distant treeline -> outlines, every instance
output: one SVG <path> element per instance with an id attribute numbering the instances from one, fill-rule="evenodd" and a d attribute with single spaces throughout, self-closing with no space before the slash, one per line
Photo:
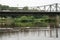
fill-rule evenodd
<path id="1" fill-rule="evenodd" d="M 21 8 L 23 9 L 21 9 L 17 7 L 10 7 L 6 5 L 1 5 L 0 3 L 0 12 L 1 10 L 5 10 L 16 11 L 27 11 L 25 10 L 30 11 L 37 11 L 39 10 L 32 8 L 34 9 L 29 9 L 29 7 L 28 6 L 22 7 Z"/>
<path id="2" fill-rule="evenodd" d="M 17 7 L 10 7 L 6 5 L 1 5 L 0 3 L 0 10 L 17 10 L 19 8 Z"/>

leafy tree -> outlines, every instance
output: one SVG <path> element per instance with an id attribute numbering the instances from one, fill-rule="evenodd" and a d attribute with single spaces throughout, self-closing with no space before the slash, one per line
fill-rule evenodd
<path id="1" fill-rule="evenodd" d="M 22 9 L 24 10 L 29 10 L 27 6 Z"/>
<path id="2" fill-rule="evenodd" d="M 31 16 L 22 16 L 20 17 L 15 19 L 15 21 L 16 25 L 23 26 L 29 26 L 30 23 L 32 26 L 33 18 L 35 17 Z"/>
<path id="3" fill-rule="evenodd" d="M 9 6 L 3 5 L 1 8 L 1 10 L 8 10 L 9 8 Z"/>

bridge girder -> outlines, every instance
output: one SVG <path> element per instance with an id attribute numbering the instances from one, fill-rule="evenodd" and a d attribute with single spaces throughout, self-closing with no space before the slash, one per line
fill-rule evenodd
<path id="1" fill-rule="evenodd" d="M 22 15 L 30 16 L 30 15 L 34 16 L 39 15 L 37 16 L 44 15 L 53 16 L 60 15 L 60 12 L 53 12 L 55 13 L 51 12 L 0 12 L 0 17 L 10 16 L 11 17 L 24 16 Z"/>

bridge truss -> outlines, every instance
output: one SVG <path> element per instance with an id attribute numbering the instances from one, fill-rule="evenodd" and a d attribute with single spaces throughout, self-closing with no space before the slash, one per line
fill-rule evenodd
<path id="1" fill-rule="evenodd" d="M 29 7 L 29 9 L 33 9 L 32 10 L 36 9 L 40 12 L 60 12 L 60 4 L 59 3 L 56 3 L 52 4 L 40 6 Z M 22 8 L 24 7 L 19 7 Z"/>

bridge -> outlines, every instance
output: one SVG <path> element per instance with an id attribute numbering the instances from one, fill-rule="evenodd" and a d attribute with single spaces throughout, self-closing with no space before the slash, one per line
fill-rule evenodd
<path id="1" fill-rule="evenodd" d="M 41 6 L 38 6 L 28 7 L 29 10 L 23 10 L 23 7 L 17 7 L 21 10 L 15 11 L 17 10 L 12 11 L 6 10 L 0 10 L 0 12 L 60 12 L 60 3 L 56 3 L 52 4 L 45 5 Z"/>
<path id="2" fill-rule="evenodd" d="M 52 16 L 56 15 L 60 15 L 59 11 L 60 13 L 60 4 L 59 3 L 55 3 L 53 4 L 52 4 L 40 6 L 29 7 L 28 6 L 29 10 L 23 10 L 23 7 L 19 7 L 20 10 L 16 11 L 17 10 L 12 11 L 6 10 L 0 10 L 0 16 L 11 16 L 15 17 L 19 15 L 21 16 L 24 15 L 54 15 Z M 11 13 L 12 12 L 14 13 Z M 32 14 L 32 12 L 33 12 L 33 13 Z M 54 13 L 53 14 L 53 12 L 54 12 Z M 58 13 L 57 14 L 57 12 L 58 12 Z"/>

